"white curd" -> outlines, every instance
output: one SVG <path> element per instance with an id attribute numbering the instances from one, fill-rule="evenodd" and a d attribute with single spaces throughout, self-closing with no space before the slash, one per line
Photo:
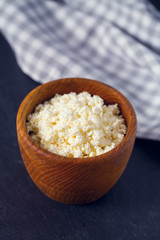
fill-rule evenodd
<path id="1" fill-rule="evenodd" d="M 122 140 L 126 132 L 126 127 L 124 119 L 120 114 L 120 111 L 117 104 L 109 105 L 104 105 L 103 99 L 96 95 L 92 96 L 87 92 L 83 92 L 78 94 L 71 92 L 72 93 L 61 95 L 57 94 L 50 100 L 38 105 L 33 113 L 28 116 L 26 126 L 27 124 L 27 130 L 33 140 L 34 140 L 43 148 L 49 151 L 63 156 L 72 157 L 91 157 L 105 153 L 117 146 Z"/>

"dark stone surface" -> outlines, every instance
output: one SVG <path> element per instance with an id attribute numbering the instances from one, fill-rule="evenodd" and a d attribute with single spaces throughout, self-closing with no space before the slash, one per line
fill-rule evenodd
<path id="1" fill-rule="evenodd" d="M 160 160 L 159 156 L 160 142 L 137 139 L 130 161 L 122 177 L 110 192 L 96 202 L 87 205 L 77 206 L 64 205 L 51 200 L 41 193 L 31 180 L 23 164 L 18 146 L 16 132 L 16 116 L 18 108 L 22 100 L 29 91 L 38 85 L 28 77 L 21 72 L 16 63 L 16 61 L 10 48 L 2 36 L 0 36 L 0 118 L 1 122 L 0 127 L 0 240 L 26 240 L 33 239 L 76 240 L 86 240 L 90 239 L 111 240 L 150 239 L 158 240 L 160 235 Z"/>
<path id="2" fill-rule="evenodd" d="M 160 1 L 158 0 L 149 0 L 152 4 L 152 6 L 153 4 L 155 8 L 160 11 Z"/>

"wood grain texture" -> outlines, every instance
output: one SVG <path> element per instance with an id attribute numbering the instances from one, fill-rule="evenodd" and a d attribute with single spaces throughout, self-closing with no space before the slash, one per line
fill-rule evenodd
<path id="1" fill-rule="evenodd" d="M 59 202 L 71 204 L 82 204 L 94 201 L 104 195 L 108 191 L 109 191 L 121 176 L 128 162 L 134 145 L 137 127 L 137 122 L 135 113 L 133 108 L 127 99 L 119 92 L 113 88 L 105 84 L 93 80 L 78 78 L 68 78 L 53 81 L 39 86 L 30 92 L 24 99 L 19 108 L 17 116 L 17 133 L 19 145 L 22 157 L 27 170 L 31 178 L 41 191 L 49 197 Z M 126 121 L 127 127 L 127 131 L 126 135 L 122 141 L 117 147 L 106 153 L 95 157 L 81 158 L 72 158 L 60 156 L 43 149 L 31 139 L 26 130 L 26 121 L 27 115 L 34 111 L 35 106 L 53 97 L 57 93 L 61 94 L 73 92 L 79 93 L 83 91 L 87 91 L 93 95 L 98 95 L 104 99 L 105 104 L 117 103 Z"/>

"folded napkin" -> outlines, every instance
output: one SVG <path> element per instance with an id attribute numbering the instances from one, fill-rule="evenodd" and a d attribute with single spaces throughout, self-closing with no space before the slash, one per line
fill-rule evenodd
<path id="1" fill-rule="evenodd" d="M 14 0 L 10 1 L 4 0 L 0 0 L 0 29 L 12 47 L 19 65 L 23 71 L 35 80 L 42 83 L 55 79 L 66 77 L 79 77 L 92 78 L 108 84 L 114 87 L 123 93 L 131 102 L 136 110 L 138 121 L 138 137 L 154 139 L 160 140 L 160 13 L 146 0 L 89 0 L 91 1 L 79 0 L 74 1 L 68 0 L 61 1 L 33 0 Z"/>

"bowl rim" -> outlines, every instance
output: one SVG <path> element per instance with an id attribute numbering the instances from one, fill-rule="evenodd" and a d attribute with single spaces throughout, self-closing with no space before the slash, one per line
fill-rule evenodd
<path id="1" fill-rule="evenodd" d="M 114 153 L 119 152 L 117 151 L 125 146 L 125 145 L 129 140 L 132 135 L 136 135 L 137 125 L 137 121 L 136 114 L 133 107 L 127 98 L 120 92 L 118 90 L 107 84 L 96 80 L 86 78 L 74 77 L 68 78 L 70 77 L 66 78 L 63 78 L 50 81 L 46 83 L 40 85 L 30 91 L 25 97 L 21 103 L 18 110 L 16 121 L 17 131 L 17 136 L 18 134 L 19 129 L 21 129 L 23 136 L 24 141 L 28 144 L 29 147 L 34 149 L 39 154 L 45 154 L 45 156 L 51 158 L 55 158 L 56 156 L 60 162 L 77 163 L 87 163 L 95 161 L 102 159 L 108 160 L 113 154 Z M 26 128 L 26 124 L 23 124 L 22 118 L 20 117 L 20 113 L 22 110 L 25 104 L 32 95 L 37 91 L 44 86 L 48 85 L 53 84 L 58 81 L 65 81 L 70 80 L 72 79 L 89 81 L 91 82 L 95 82 L 98 84 L 103 85 L 103 86 L 111 89 L 119 95 L 125 102 L 128 106 L 132 115 L 131 121 L 130 128 L 127 127 L 127 132 L 123 139 L 122 140 L 117 146 L 105 153 L 91 157 L 80 158 L 72 157 L 68 157 L 53 153 L 41 147 L 32 139 L 28 133 Z M 126 122 L 127 122 L 125 118 L 124 118 Z M 131 129 L 131 125 L 133 126 Z"/>

